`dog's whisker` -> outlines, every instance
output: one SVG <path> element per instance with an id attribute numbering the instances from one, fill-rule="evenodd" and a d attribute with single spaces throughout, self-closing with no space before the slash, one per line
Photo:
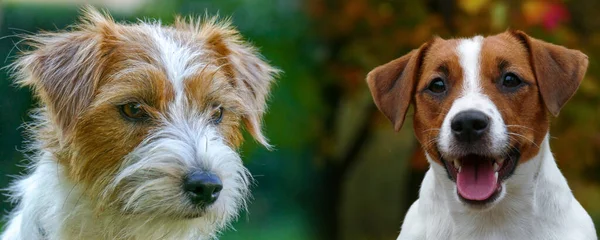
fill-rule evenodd
<path id="1" fill-rule="evenodd" d="M 508 135 L 513 136 L 520 137 L 520 138 L 525 140 L 531 143 L 538 148 L 539 148 L 541 147 L 532 140 L 523 135 L 517 133 L 511 132 L 507 132 Z"/>
<path id="2" fill-rule="evenodd" d="M 430 148 L 439 141 L 439 138 L 438 137 L 434 137 L 424 144 L 424 149 L 428 149 Z"/>
<path id="3" fill-rule="evenodd" d="M 440 129 L 441 128 L 432 128 L 430 129 L 429 129 L 422 131 L 423 133 L 433 131 L 438 131 L 439 133 Z"/>
<path id="4" fill-rule="evenodd" d="M 519 125 L 506 125 L 507 128 L 512 127 L 517 128 L 521 128 L 533 131 L 533 132 L 537 132 L 536 130 L 530 127 Z"/>

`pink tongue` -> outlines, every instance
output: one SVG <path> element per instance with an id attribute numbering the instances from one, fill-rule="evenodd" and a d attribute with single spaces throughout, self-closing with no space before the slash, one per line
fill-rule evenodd
<path id="1" fill-rule="evenodd" d="M 466 199 L 480 201 L 488 199 L 497 189 L 497 180 L 494 173 L 492 162 L 487 159 L 471 159 L 467 158 L 462 161 L 461 171 L 457 174 L 457 186 L 459 194 Z"/>

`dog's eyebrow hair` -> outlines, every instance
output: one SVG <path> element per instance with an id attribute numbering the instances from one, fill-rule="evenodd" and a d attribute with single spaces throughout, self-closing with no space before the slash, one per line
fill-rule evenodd
<path id="1" fill-rule="evenodd" d="M 502 58 L 497 58 L 498 65 L 498 69 L 501 71 L 502 71 L 511 65 L 510 64 L 507 60 L 506 60 Z"/>
<path id="2" fill-rule="evenodd" d="M 446 76 L 450 75 L 449 74 L 449 70 L 448 63 L 445 61 L 441 63 L 436 69 L 437 71 L 441 72 Z"/>

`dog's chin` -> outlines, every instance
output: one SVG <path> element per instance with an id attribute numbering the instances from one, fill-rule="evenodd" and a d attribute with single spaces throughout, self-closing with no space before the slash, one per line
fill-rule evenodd
<path id="1" fill-rule="evenodd" d="M 152 210 L 136 211 L 128 209 L 121 209 L 120 212 L 121 215 L 131 218 L 147 218 L 162 219 L 166 220 L 175 221 L 195 220 L 203 218 L 208 218 L 212 220 L 219 220 L 227 222 L 230 217 L 223 213 L 218 212 L 219 207 L 213 205 L 219 203 L 215 203 L 208 206 L 200 206 L 184 205 L 178 206 L 172 205 L 160 207 L 155 206 Z M 179 210 L 172 210 L 177 209 Z"/>
<path id="2" fill-rule="evenodd" d="M 518 148 L 512 148 L 503 155 L 483 155 L 472 153 L 457 156 L 441 153 L 441 161 L 447 172 L 449 178 L 455 185 L 457 199 L 469 208 L 481 210 L 489 209 L 502 199 L 505 194 L 506 184 L 503 183 L 512 176 L 518 164 L 520 156 L 520 152 Z"/>
<path id="3" fill-rule="evenodd" d="M 196 213 L 192 214 L 187 214 L 180 217 L 173 217 L 176 219 L 194 219 L 199 218 L 205 215 L 203 214 L 205 213 Z"/>
<path id="4" fill-rule="evenodd" d="M 203 208 L 204 209 L 194 210 L 186 213 L 176 214 L 172 214 L 172 215 L 168 217 L 176 220 L 180 219 L 185 220 L 187 219 L 188 220 L 200 218 L 205 217 L 207 214 L 206 210 Z"/>

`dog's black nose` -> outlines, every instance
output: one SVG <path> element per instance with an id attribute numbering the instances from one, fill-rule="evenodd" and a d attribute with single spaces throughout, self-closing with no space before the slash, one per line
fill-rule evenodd
<path id="1" fill-rule="evenodd" d="M 470 110 L 468 111 L 460 112 L 452 119 L 451 124 L 452 133 L 458 141 L 469 143 L 479 140 L 487 131 L 489 127 L 489 117 L 480 111 Z"/>
<path id="2" fill-rule="evenodd" d="M 196 204 L 208 205 L 214 203 L 218 198 L 223 186 L 220 178 L 214 174 L 202 171 L 196 171 L 188 175 L 184 181 L 184 189 L 190 196 L 191 201 Z"/>

